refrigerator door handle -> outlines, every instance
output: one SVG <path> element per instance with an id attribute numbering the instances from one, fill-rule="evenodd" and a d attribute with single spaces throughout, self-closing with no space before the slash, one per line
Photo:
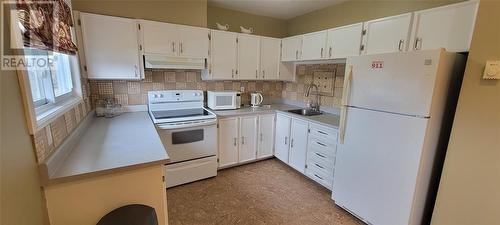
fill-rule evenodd
<path id="1" fill-rule="evenodd" d="M 344 88 L 342 98 L 341 114 L 339 124 L 339 140 L 340 144 L 344 144 L 345 132 L 346 124 L 347 110 L 347 106 L 350 92 L 353 69 L 353 65 L 350 65 L 348 69 L 348 73 L 346 73 L 346 76 L 344 82 Z"/>

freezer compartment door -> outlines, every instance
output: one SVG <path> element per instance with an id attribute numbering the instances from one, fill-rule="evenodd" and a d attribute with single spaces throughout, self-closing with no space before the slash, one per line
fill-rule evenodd
<path id="1" fill-rule="evenodd" d="M 333 193 L 332 197 L 338 205 L 345 208 L 364 220 L 375 225 L 400 224 L 408 224 L 412 208 L 413 199 L 426 128 L 428 120 L 423 118 L 419 118 L 352 108 L 348 108 L 347 115 L 345 142 L 338 148 L 335 164 Z"/>
<path id="2" fill-rule="evenodd" d="M 429 116 L 431 103 L 438 65 L 442 51 L 440 50 L 432 50 L 430 51 L 424 51 L 404 53 L 395 53 L 361 56 L 348 58 L 346 63 L 348 67 L 352 65 L 352 74 L 349 84 L 350 88 L 347 105 L 361 108 L 365 108 L 410 115 Z"/>

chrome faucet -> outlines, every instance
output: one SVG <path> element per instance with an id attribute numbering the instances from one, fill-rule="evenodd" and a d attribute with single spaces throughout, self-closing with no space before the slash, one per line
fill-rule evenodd
<path id="1" fill-rule="evenodd" d="M 320 109 L 319 90 L 317 85 L 316 85 L 311 82 L 312 83 L 308 85 L 305 93 L 305 97 L 309 98 L 311 90 L 314 87 L 316 91 L 315 96 L 316 94 L 316 101 L 311 103 L 308 102 L 307 107 L 308 108 L 313 109 L 311 110 L 319 112 L 320 110 Z"/>

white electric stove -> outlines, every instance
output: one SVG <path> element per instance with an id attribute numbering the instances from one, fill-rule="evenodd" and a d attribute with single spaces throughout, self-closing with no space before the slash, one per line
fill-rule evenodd
<path id="1" fill-rule="evenodd" d="M 203 91 L 197 90 L 175 90 L 171 91 L 154 91 L 148 92 L 148 108 L 150 116 L 156 127 L 162 141 L 170 157 L 170 161 L 166 166 L 166 182 L 167 188 L 215 176 L 217 175 L 217 120 L 216 115 L 204 107 L 204 96 Z"/>

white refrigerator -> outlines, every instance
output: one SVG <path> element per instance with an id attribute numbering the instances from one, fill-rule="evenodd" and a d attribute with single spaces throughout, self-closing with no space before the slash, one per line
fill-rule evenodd
<path id="1" fill-rule="evenodd" d="M 437 148 L 443 122 L 450 116 L 445 114 L 447 102 L 453 102 L 453 94 L 449 94 L 450 88 L 462 78 L 465 56 L 438 50 L 371 55 L 348 58 L 346 62 L 346 73 L 344 81 L 343 105 L 339 130 L 340 142 L 336 157 L 332 198 L 335 203 L 367 223 L 375 225 L 417 225 L 421 224 L 429 188 L 436 152 L 446 150 Z"/>

